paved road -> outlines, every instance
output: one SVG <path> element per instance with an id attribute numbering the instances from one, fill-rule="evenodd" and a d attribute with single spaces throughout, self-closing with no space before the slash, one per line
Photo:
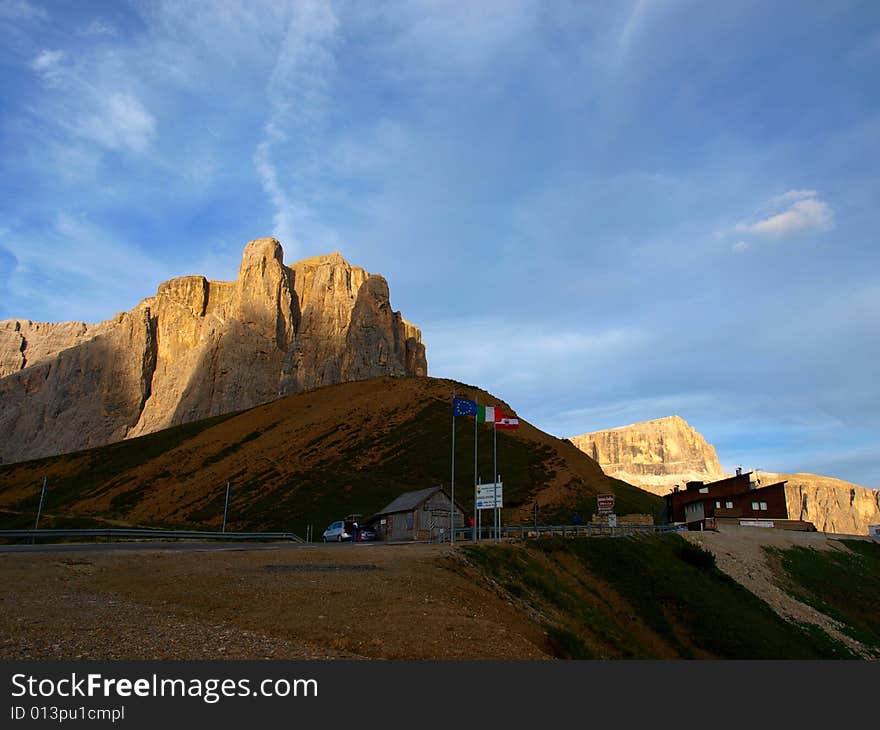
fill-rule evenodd
<path id="1" fill-rule="evenodd" d="M 69 543 L 21 545 L 0 545 L 0 553 L 34 553 L 130 551 L 134 552 L 155 551 L 190 552 L 240 551 L 277 550 L 281 548 L 309 548 L 315 545 L 284 542 L 285 543 L 253 543 L 243 544 L 239 542 L 192 542 L 188 541 L 172 542 L 158 542 L 128 541 L 130 542 L 96 543 Z"/>
<path id="2" fill-rule="evenodd" d="M 345 550 L 350 548 L 359 550 L 386 545 L 407 545 L 420 544 L 409 541 L 402 543 L 385 542 L 351 543 L 315 543 L 273 542 L 264 543 L 176 541 L 121 541 L 109 543 L 71 543 L 0 545 L 0 554 L 23 553 L 103 552 L 152 552 L 156 551 L 187 552 L 261 551 L 274 551 L 288 549 L 313 549 L 319 547 Z"/>

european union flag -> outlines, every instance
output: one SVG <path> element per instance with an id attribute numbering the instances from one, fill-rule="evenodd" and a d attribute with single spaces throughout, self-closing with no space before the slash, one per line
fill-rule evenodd
<path id="1" fill-rule="evenodd" d="M 478 408 L 476 402 L 472 400 L 461 398 L 454 398 L 453 405 L 453 416 L 476 416 Z"/>

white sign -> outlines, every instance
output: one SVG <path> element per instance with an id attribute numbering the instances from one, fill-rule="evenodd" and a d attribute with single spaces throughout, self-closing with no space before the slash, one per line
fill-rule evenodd
<path id="1" fill-rule="evenodd" d="M 503 483 L 499 483 L 495 484 L 481 484 L 476 486 L 475 491 L 476 509 L 491 509 L 503 507 Z"/>
<path id="2" fill-rule="evenodd" d="M 598 515 L 609 515 L 614 512 L 615 502 L 615 494 L 599 494 L 597 497 Z"/>
<path id="3" fill-rule="evenodd" d="M 769 520 L 750 520 L 746 519 L 739 522 L 740 526 L 756 527 L 767 528 L 774 528 L 774 522 Z"/>
<path id="4" fill-rule="evenodd" d="M 609 527 L 614 528 L 618 527 L 617 526 L 617 515 L 612 513 L 608 515 L 608 523 Z"/>

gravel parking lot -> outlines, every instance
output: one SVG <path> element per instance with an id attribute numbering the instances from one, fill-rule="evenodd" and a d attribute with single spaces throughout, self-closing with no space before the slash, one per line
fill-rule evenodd
<path id="1" fill-rule="evenodd" d="M 136 544 L 76 547 L 6 553 L 0 562 L 0 658 L 70 659 L 74 658 L 177 659 L 248 658 L 332 659 L 337 658 L 545 658 L 543 633 L 495 593 L 446 545 L 309 545 L 204 546 L 182 543 L 171 549 Z"/>

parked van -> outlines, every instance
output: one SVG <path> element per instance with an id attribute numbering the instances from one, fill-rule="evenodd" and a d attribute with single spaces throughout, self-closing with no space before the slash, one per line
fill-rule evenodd
<path id="1" fill-rule="evenodd" d="M 341 542 L 353 539 L 353 525 L 341 520 L 332 523 L 323 533 L 323 542 Z"/>

